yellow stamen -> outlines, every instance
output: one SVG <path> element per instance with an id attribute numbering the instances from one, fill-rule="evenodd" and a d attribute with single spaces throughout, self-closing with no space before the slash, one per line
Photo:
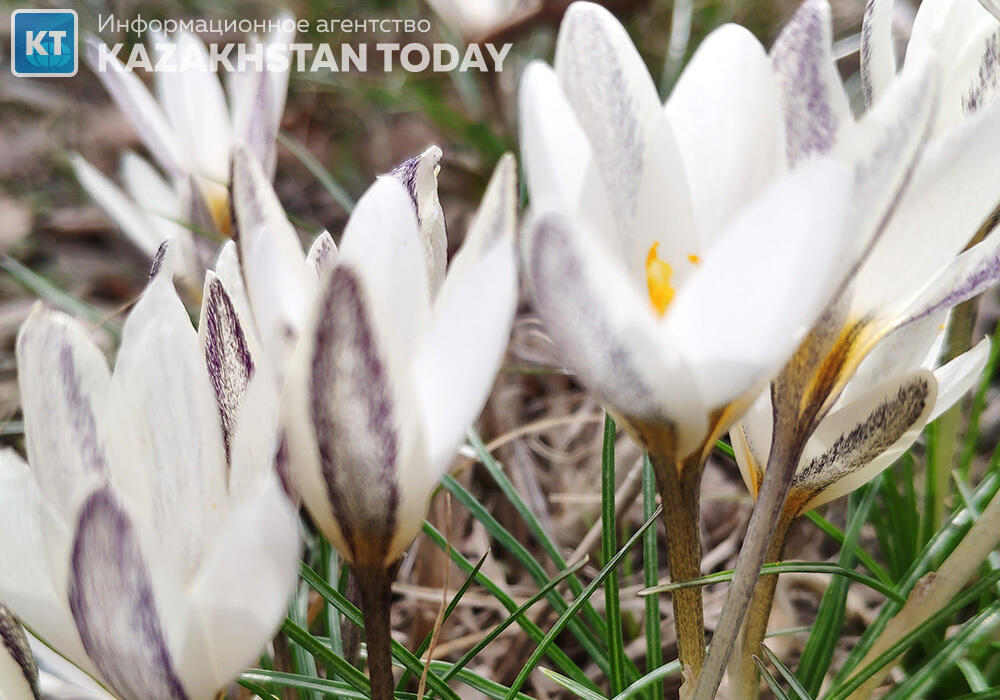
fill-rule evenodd
<path id="1" fill-rule="evenodd" d="M 652 304 L 657 313 L 662 316 L 666 311 L 674 297 L 675 291 L 670 282 L 673 272 L 672 267 L 667 263 L 659 259 L 657 252 L 659 243 L 655 241 L 648 251 L 646 262 L 646 274 L 648 293 Z"/>
<path id="2" fill-rule="evenodd" d="M 229 201 L 227 194 L 224 190 L 220 193 L 213 193 L 205 198 L 208 206 L 209 212 L 218 231 L 226 238 L 230 237 L 232 233 L 231 227 Z"/>
<path id="3" fill-rule="evenodd" d="M 701 259 L 698 255 L 694 254 L 690 254 L 686 257 L 690 263 L 694 265 L 698 265 L 701 263 Z"/>

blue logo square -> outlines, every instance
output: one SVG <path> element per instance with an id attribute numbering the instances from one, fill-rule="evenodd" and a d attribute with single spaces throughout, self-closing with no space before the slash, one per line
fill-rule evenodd
<path id="1" fill-rule="evenodd" d="M 73 10 L 18 9 L 11 14 L 11 68 L 14 75 L 20 77 L 68 77 L 76 74 L 78 67 L 78 14 Z"/>

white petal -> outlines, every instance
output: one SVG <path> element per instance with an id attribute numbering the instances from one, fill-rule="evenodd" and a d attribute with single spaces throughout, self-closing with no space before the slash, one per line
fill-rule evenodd
<path id="1" fill-rule="evenodd" d="M 707 429 L 707 409 L 703 404 L 687 363 L 672 344 L 672 338 L 664 335 L 648 299 L 639 296 L 629 281 L 585 224 L 569 221 L 553 213 L 540 217 L 526 226 L 521 248 L 536 308 L 567 365 L 585 386 L 616 412 L 630 418 L 676 423 L 683 450 L 697 448 Z"/>
<path id="2" fill-rule="evenodd" d="M 230 510 L 224 527 L 206 557 L 190 587 L 192 603 L 199 614 L 205 638 L 209 640 L 209 658 L 201 661 L 212 669 L 215 688 L 224 688 L 246 667 L 254 665 L 285 615 L 289 598 L 297 578 L 299 553 L 298 519 L 296 512 L 281 489 L 276 477 L 272 475 L 241 503 Z"/>
<path id="3" fill-rule="evenodd" d="M 403 185 L 411 199 L 415 212 L 425 253 L 429 286 L 432 296 L 436 295 L 444 278 L 447 261 L 447 241 L 444 216 L 438 197 L 436 176 L 442 154 L 441 148 L 432 145 L 418 156 L 408 159 L 395 168 L 390 174 Z"/>
<path id="4" fill-rule="evenodd" d="M 147 476 L 152 504 L 152 527 L 166 562 L 184 578 L 194 571 L 226 505 L 225 458 L 219 412 L 196 333 L 168 275 L 161 272 L 153 278 L 126 321 L 113 379 L 126 405 L 128 418 L 138 437 L 139 464 Z"/>
<path id="5" fill-rule="evenodd" d="M 149 256 L 153 256 L 163 239 L 159 227 L 152 222 L 147 214 L 108 178 L 76 153 L 70 158 L 75 175 L 83 188 L 110 217 L 113 221 L 137 247 Z"/>
<path id="6" fill-rule="evenodd" d="M 519 115 L 522 157 L 532 208 L 539 213 L 551 209 L 573 212 L 577 211 L 584 188 L 584 180 L 591 167 L 591 148 L 553 70 L 543 62 L 535 61 L 528 65 L 521 78 L 519 94 Z"/>
<path id="7" fill-rule="evenodd" d="M 852 130 L 844 134 L 832 151 L 833 156 L 854 167 L 855 193 L 852 199 L 852 221 L 847 229 L 856 232 L 859 244 L 866 252 L 886 228 L 887 222 L 897 209 L 903 192 L 910 182 L 920 157 L 933 120 L 939 81 L 935 63 L 931 60 L 915 59 L 908 62 L 904 70 Z"/>
<path id="8" fill-rule="evenodd" d="M 127 116 L 145 145 L 164 170 L 178 175 L 187 169 L 187 159 L 163 111 L 135 72 L 127 71 L 118 59 L 109 57 L 105 69 L 101 70 L 101 55 L 108 47 L 91 35 L 86 40 L 84 56 L 91 68 L 102 82 L 119 107 Z"/>
<path id="9" fill-rule="evenodd" d="M 266 363 L 257 366 L 242 399 L 232 440 L 231 465 L 229 484 L 230 499 L 234 501 L 244 501 L 257 492 L 260 485 L 268 476 L 274 473 L 279 446 L 279 419 L 280 395 L 278 381 Z"/>
<path id="10" fill-rule="evenodd" d="M 763 197 L 741 212 L 708 252 L 688 284 L 681 288 L 667 313 L 665 329 L 691 365 L 702 399 L 710 410 L 720 408 L 770 379 L 787 359 L 829 303 L 830 297 L 843 280 L 843 262 L 855 253 L 852 239 L 843 232 L 851 178 L 845 168 L 827 160 L 817 160 L 795 171 L 769 189 Z"/>
<path id="11" fill-rule="evenodd" d="M 842 130 L 849 127 L 852 121 L 849 105 L 832 54 L 832 31 L 829 5 L 826 0 L 806 0 L 782 31 L 771 50 L 771 55 L 782 95 L 786 121 L 787 155 L 793 165 L 810 154 L 827 152 L 837 140 Z"/>
<path id="12" fill-rule="evenodd" d="M 962 0 L 925 0 L 920 3 L 914 19 L 906 52 L 906 60 L 934 51 L 945 60 L 957 56 L 968 38 L 983 21 L 992 19 L 979 2 Z"/>
<path id="13" fill-rule="evenodd" d="M 214 266 L 215 275 L 222 281 L 231 300 L 235 307 L 244 330 L 249 330 L 259 342 L 259 338 L 247 296 L 236 241 L 230 240 L 223 245 Z"/>
<path id="14" fill-rule="evenodd" d="M 992 14 L 995 18 L 1000 19 L 1000 3 L 996 0 L 980 0 L 980 4 Z"/>
<path id="15" fill-rule="evenodd" d="M 298 238 L 260 165 L 245 146 L 236 146 L 233 155 L 232 193 L 237 231 L 236 236 L 247 292 L 262 345 L 269 356 L 279 361 L 287 350 L 289 337 L 297 334 L 302 324 L 312 292 L 304 255 Z"/>
<path id="16" fill-rule="evenodd" d="M 326 274 L 336 265 L 339 253 L 337 246 L 332 237 L 327 231 L 323 231 L 314 241 L 307 254 L 306 258 L 308 266 L 313 270 L 318 280 Z"/>
<path id="17" fill-rule="evenodd" d="M 27 627 L 77 664 L 92 670 L 73 622 L 66 597 L 66 578 L 72 535 L 66 524 L 44 502 L 27 466 L 12 449 L 0 449 L 0 527 L 5 536 L 0 550 L 0 596 Z"/>
<path id="18" fill-rule="evenodd" d="M 870 480 L 908 449 L 925 425 L 936 400 L 937 385 L 933 375 L 926 369 L 900 376 L 874 389 L 856 401 L 829 415 L 822 421 L 808 441 L 792 484 L 793 495 L 802 502 L 800 512 L 817 506 L 846 494 Z"/>
<path id="19" fill-rule="evenodd" d="M 978 383 L 989 358 L 990 350 L 990 342 L 989 338 L 985 338 L 970 350 L 962 354 L 934 371 L 938 386 L 937 400 L 927 422 L 933 421 L 959 400 Z"/>
<path id="20" fill-rule="evenodd" d="M 894 0 L 867 0 L 862 26 L 860 55 L 861 59 L 861 83 L 866 105 L 870 106 L 876 102 L 896 75 L 896 60 L 892 32 Z"/>
<path id="21" fill-rule="evenodd" d="M 430 463 L 438 472 L 429 476 L 432 485 L 450 464 L 463 437 L 482 409 L 506 350 L 517 299 L 516 264 L 512 241 L 499 242 L 475 265 L 459 278 L 449 277 L 435 307 L 431 324 L 414 359 L 414 376 L 424 422 L 427 428 Z"/>
<path id="22" fill-rule="evenodd" d="M 41 490 L 60 512 L 71 521 L 82 499 L 111 474 L 109 440 L 116 427 L 109 422 L 105 409 L 109 401 L 110 374 L 106 360 L 80 323 L 63 313 L 47 310 L 39 303 L 20 329 L 17 342 L 17 358 L 21 401 L 24 416 L 28 457 Z"/>
<path id="23" fill-rule="evenodd" d="M 978 111 L 995 101 L 1000 92 L 1000 66 L 997 61 L 1000 56 L 1000 27 L 992 17 L 988 17 L 974 29 L 951 64 L 945 79 L 941 99 L 941 108 L 938 115 L 936 130 L 940 131 L 960 121 L 965 117 Z"/>
<path id="24" fill-rule="evenodd" d="M 996 182 L 1000 181 L 1000 160 L 992 156 L 1000 150 L 1000 104 L 995 103 L 928 144 L 889 224 L 860 270 L 856 280 L 855 311 L 860 316 L 874 313 L 889 316 L 902 313 L 917 295 L 934 281 L 955 255 L 959 253 L 993 211 L 997 203 Z"/>
<path id="25" fill-rule="evenodd" d="M 749 492 L 756 498 L 767 462 L 771 445 L 773 428 L 772 408 L 769 388 L 766 388 L 757 398 L 740 420 L 730 431 L 730 437 L 736 461 Z"/>
<path id="26" fill-rule="evenodd" d="M 180 210 L 180 203 L 176 191 L 147 160 L 132 151 L 126 151 L 121 157 L 121 175 L 124 186 L 133 200 L 142 204 L 143 208 L 164 217 L 176 219 Z"/>
<path id="27" fill-rule="evenodd" d="M 687 256 L 700 253 L 683 160 L 650 76 L 624 28 L 607 9 L 591 3 L 572 4 L 562 21 L 556 51 L 555 68 L 566 95 L 587 137 L 609 200 L 628 269 L 641 272 L 652 243 L 660 242 L 660 257 L 671 265 L 679 283 L 688 274 Z"/>
<path id="28" fill-rule="evenodd" d="M 158 610 L 151 573 L 142 551 L 139 537 L 127 513 L 117 502 L 109 489 L 100 489 L 84 503 L 73 545 L 71 573 L 69 584 L 69 603 L 85 649 L 109 685 L 122 697 L 154 697 L 166 700 L 187 700 L 188 694 L 174 667 L 161 620 L 162 610 Z"/>
<path id="29" fill-rule="evenodd" d="M 666 105 L 666 113 L 684 160 L 700 239 L 706 248 L 737 210 L 764 190 L 786 168 L 784 124 L 775 77 L 764 49 L 752 34 L 744 28 L 730 24 L 714 31 L 705 38 L 681 75 Z"/>
<path id="30" fill-rule="evenodd" d="M 273 177 L 276 164 L 276 139 L 280 124 L 280 113 L 274 109 L 275 90 L 272 86 L 272 81 L 277 80 L 268 70 L 261 71 L 254 70 L 241 73 L 231 73 L 231 84 L 235 87 L 230 91 L 233 108 L 233 119 L 235 136 L 247 145 L 248 149 L 255 155 L 269 177 Z M 252 50 L 257 42 L 255 38 L 249 42 Z"/>
<path id="31" fill-rule="evenodd" d="M 221 183 L 228 181 L 229 156 L 233 141 L 232 130 L 224 93 L 216 73 L 211 70 L 208 52 L 199 38 L 187 32 L 180 32 L 174 41 L 167 40 L 162 43 L 174 43 L 178 70 L 155 71 L 156 87 L 175 134 L 187 149 L 198 174 Z"/>
<path id="32" fill-rule="evenodd" d="M 387 351 L 397 352 L 410 347 L 417 341 L 420 329 L 429 312 L 429 295 L 425 252 L 409 192 L 393 177 L 380 177 L 365 193 L 357 203 L 342 236 L 338 264 L 349 264 L 363 276 L 366 287 L 393 316 L 393 340 Z"/>
<path id="33" fill-rule="evenodd" d="M 462 246 L 452 260 L 448 270 L 448 280 L 457 279 L 465 275 L 496 244 L 505 241 L 513 241 L 517 225 L 517 197 L 516 162 L 511 154 L 505 154 L 498 163 L 491 178 L 475 216 L 470 225 Z M 438 303 L 444 293 L 443 289 L 438 297 Z M 447 288 L 453 283 L 446 283 Z"/>
<path id="34" fill-rule="evenodd" d="M 1000 278 L 1000 230 L 995 230 L 984 240 L 957 256 L 911 304 L 907 311 L 908 317 L 904 323 L 909 323 L 941 311 L 945 311 L 966 300 L 974 297 L 996 285 Z"/>
<path id="35" fill-rule="evenodd" d="M 916 322 L 897 329 L 878 342 L 861 363 L 845 387 L 839 399 L 838 407 L 852 402 L 873 388 L 903 373 L 924 367 L 933 368 L 946 336 L 948 312 L 944 311 L 931 314 Z"/>

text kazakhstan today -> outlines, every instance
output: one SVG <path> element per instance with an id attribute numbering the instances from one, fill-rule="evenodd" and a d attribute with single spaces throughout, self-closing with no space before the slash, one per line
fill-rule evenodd
<path id="1" fill-rule="evenodd" d="M 399 68 L 409 72 L 470 72 L 500 72 L 512 45 L 507 43 L 498 47 L 491 43 L 466 45 L 464 51 L 449 43 L 389 42 L 342 44 L 294 42 L 208 43 L 167 41 L 163 34 L 155 33 L 151 44 L 136 43 L 127 53 L 123 42 L 109 45 L 91 40 L 89 50 L 96 52 L 96 68 L 100 72 L 123 67 L 126 71 L 181 72 L 192 70 L 209 70 L 213 72 L 284 72 L 291 69 L 300 72 L 368 72 L 371 59 L 386 73 Z"/>

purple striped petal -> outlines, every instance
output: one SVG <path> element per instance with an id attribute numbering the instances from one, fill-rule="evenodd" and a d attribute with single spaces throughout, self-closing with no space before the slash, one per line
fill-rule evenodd
<path id="1" fill-rule="evenodd" d="M 315 272 L 317 277 L 321 278 L 333 268 L 337 261 L 338 255 L 338 249 L 331 235 L 327 231 L 323 231 L 314 241 L 307 255 L 307 263 L 311 269 Z"/>
<path id="2" fill-rule="evenodd" d="M 790 163 L 794 164 L 813 153 L 824 153 L 831 148 L 844 122 L 850 120 L 850 109 L 832 55 L 832 35 L 829 4 L 824 0 L 806 0 L 783 30 L 772 48 L 771 55 L 778 79 L 785 109 L 787 152 Z"/>
<path id="3" fill-rule="evenodd" d="M 38 670 L 23 629 L 10 611 L 0 603 L 0 644 L 20 668 L 29 689 L 36 699 L 40 698 L 38 686 Z"/>
<path id="4" fill-rule="evenodd" d="M 157 610 L 148 568 L 141 552 L 138 536 L 128 515 L 116 501 L 110 490 L 106 488 L 93 492 L 82 508 L 73 545 L 68 596 L 71 610 L 87 654 L 116 693 L 125 700 L 187 700 L 188 696 L 174 669 Z"/>
<path id="5" fill-rule="evenodd" d="M 383 562 L 396 529 L 396 511 L 399 501 L 397 478 L 400 447 L 397 410 L 386 363 L 377 346 L 368 306 L 355 272 L 346 266 L 337 266 L 322 294 L 321 315 L 315 331 L 313 351 L 310 360 L 309 410 L 316 433 L 321 470 L 334 516 L 351 548 L 353 563 Z"/>
<path id="6" fill-rule="evenodd" d="M 222 427 L 227 465 L 230 461 L 233 436 L 241 403 L 254 370 L 255 365 L 247 335 L 243 328 L 233 303 L 220 279 L 211 272 L 207 272 L 199 332 L 209 376 L 217 401 Z"/>

